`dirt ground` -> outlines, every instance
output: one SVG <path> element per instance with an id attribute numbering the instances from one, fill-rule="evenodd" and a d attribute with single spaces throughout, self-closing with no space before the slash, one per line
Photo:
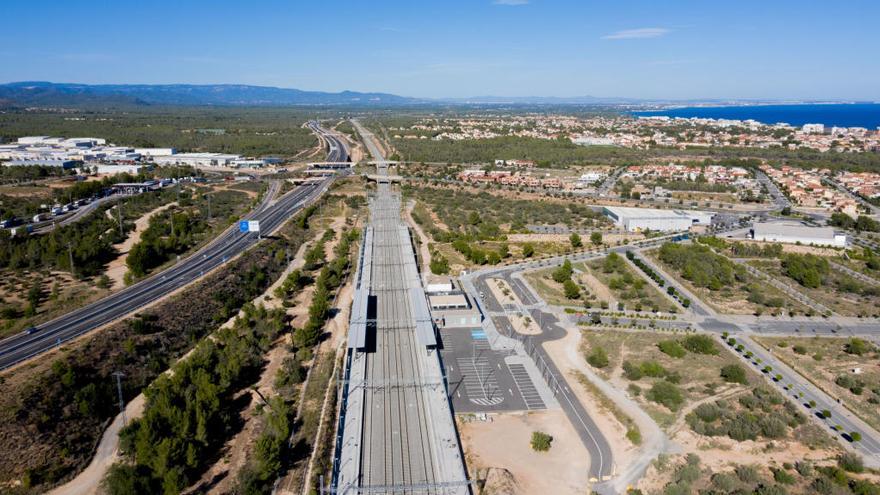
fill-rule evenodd
<path id="1" fill-rule="evenodd" d="M 584 369 L 588 366 L 583 356 L 578 350 L 580 339 L 580 330 L 576 328 L 567 328 L 567 336 L 561 339 L 544 343 L 543 346 L 556 366 L 565 377 L 578 400 L 609 441 L 612 450 L 615 466 L 626 466 L 635 454 L 635 450 L 626 436 L 626 428 L 608 411 L 602 406 L 597 398 L 592 395 L 580 381 Z"/>
<path id="2" fill-rule="evenodd" d="M 609 307 L 616 307 L 617 302 L 613 295 L 606 285 L 602 283 L 589 271 L 584 271 L 577 275 L 580 281 L 586 285 L 592 294 L 595 294 L 600 301 L 606 301 L 609 303 Z"/>
<path id="3" fill-rule="evenodd" d="M 460 418 L 458 425 L 468 467 L 472 472 L 490 468 L 505 468 L 512 476 L 515 483 L 512 491 L 485 493 L 508 493 L 520 495 L 536 494 L 584 494 L 589 484 L 588 472 L 589 464 L 589 455 L 564 413 L 559 408 L 540 412 L 499 414 L 490 416 L 491 421 L 479 421 L 463 422 Z M 533 431 L 541 431 L 553 436 L 552 446 L 548 452 L 536 452 L 529 446 Z"/>
<path id="4" fill-rule="evenodd" d="M 147 228 L 152 217 L 176 205 L 176 201 L 162 206 L 158 207 L 143 215 L 135 221 L 135 229 L 131 231 L 125 240 L 116 246 L 119 255 L 107 265 L 106 274 L 112 282 L 112 289 L 117 289 L 124 286 L 123 278 L 127 270 L 126 261 L 127 255 L 131 248 L 139 241 L 142 234 Z M 107 213 L 112 214 L 108 208 Z"/>

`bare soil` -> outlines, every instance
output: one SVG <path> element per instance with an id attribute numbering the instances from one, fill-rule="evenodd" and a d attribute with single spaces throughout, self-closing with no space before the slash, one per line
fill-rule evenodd
<path id="1" fill-rule="evenodd" d="M 582 444 L 563 411 L 558 408 L 539 412 L 498 414 L 489 416 L 491 421 L 463 421 L 459 417 L 458 426 L 467 464 L 472 473 L 491 468 L 506 469 L 516 487 L 510 492 L 485 492 L 490 493 L 507 493 L 521 495 L 554 493 L 583 495 L 588 485 L 589 454 Z M 546 452 L 536 452 L 530 447 L 531 434 L 536 431 L 541 431 L 553 437 L 552 447 Z"/>

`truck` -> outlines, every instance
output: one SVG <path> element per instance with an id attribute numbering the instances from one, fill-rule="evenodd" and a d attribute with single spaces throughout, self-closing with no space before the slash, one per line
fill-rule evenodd
<path id="1" fill-rule="evenodd" d="M 10 230 L 10 236 L 14 237 L 17 235 L 26 235 L 32 233 L 33 229 L 32 225 L 28 224 L 28 225 L 12 228 Z"/>

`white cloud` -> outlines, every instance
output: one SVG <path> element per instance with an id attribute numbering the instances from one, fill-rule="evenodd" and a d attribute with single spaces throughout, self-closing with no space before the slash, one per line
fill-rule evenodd
<path id="1" fill-rule="evenodd" d="M 494 0 L 493 3 L 494 5 L 498 5 L 517 6 L 529 4 L 529 0 Z"/>
<path id="2" fill-rule="evenodd" d="M 641 28 L 637 29 L 632 29 L 619 31 L 603 36 L 602 39 L 610 40 L 633 39 L 642 39 L 662 37 L 670 32 L 670 30 L 665 28 Z"/>

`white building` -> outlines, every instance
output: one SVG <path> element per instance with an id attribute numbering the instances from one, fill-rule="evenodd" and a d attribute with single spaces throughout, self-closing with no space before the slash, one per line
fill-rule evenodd
<path id="1" fill-rule="evenodd" d="M 829 227 L 812 227 L 800 224 L 772 223 L 756 223 L 751 230 L 751 235 L 754 240 L 761 241 L 821 246 L 846 247 L 846 234 L 836 233 L 834 229 Z"/>
<path id="2" fill-rule="evenodd" d="M 170 156 L 176 154 L 176 148 L 135 148 L 134 152 L 146 157 L 165 156 Z"/>
<path id="3" fill-rule="evenodd" d="M 804 133 L 819 134 L 824 133 L 824 124 L 819 123 L 815 123 L 811 124 L 803 124 L 802 130 Z"/>
<path id="4" fill-rule="evenodd" d="M 102 174 L 108 174 L 113 175 L 121 173 L 128 173 L 132 175 L 137 175 L 141 170 L 145 168 L 144 166 L 139 164 L 125 165 L 113 165 L 97 164 L 97 173 Z"/>
<path id="5" fill-rule="evenodd" d="M 237 155 L 216 153 L 181 153 L 167 156 L 158 156 L 154 157 L 154 161 L 160 165 L 184 165 L 208 167 L 214 166 L 219 167 L 225 167 L 230 165 L 233 161 L 240 160 L 241 156 Z"/>
<path id="6" fill-rule="evenodd" d="M 592 171 L 581 175 L 577 181 L 587 183 L 593 183 L 602 180 L 606 177 L 606 173 Z"/>
<path id="7" fill-rule="evenodd" d="M 610 207 L 603 207 L 603 213 L 607 216 L 618 226 L 628 231 L 641 231 L 646 230 L 667 232 L 672 231 L 683 231 L 697 225 L 710 225 L 714 214 L 709 212 L 680 210 L 672 210 L 626 207 Z"/>

